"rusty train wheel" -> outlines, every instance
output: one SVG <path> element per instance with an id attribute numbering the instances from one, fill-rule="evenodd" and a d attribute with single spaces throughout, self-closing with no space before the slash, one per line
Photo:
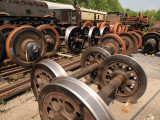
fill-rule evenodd
<path id="1" fill-rule="evenodd" d="M 107 58 L 109 59 L 104 60 L 100 66 L 99 69 L 99 75 L 100 84 L 102 88 L 106 85 L 114 78 L 116 74 L 120 74 L 124 76 L 124 81 L 121 86 L 116 89 L 112 94 L 110 97 L 121 102 L 132 102 L 136 100 L 142 96 L 146 90 L 147 86 L 147 78 L 145 73 L 143 69 L 135 60 L 130 57 L 122 55 L 114 55 L 109 57 Z"/>
<path id="2" fill-rule="evenodd" d="M 128 32 L 128 27 L 126 27 L 124 32 Z"/>
<path id="3" fill-rule="evenodd" d="M 134 37 L 135 35 L 135 37 L 137 41 L 137 50 L 141 47 L 142 43 L 142 39 L 140 35 L 137 33 L 133 31 L 128 32 L 131 33 Z"/>
<path id="4" fill-rule="evenodd" d="M 86 21 L 83 25 L 82 27 L 87 26 L 88 26 L 89 30 L 93 25 L 93 23 L 89 21 Z"/>
<path id="5" fill-rule="evenodd" d="M 126 52 L 126 47 L 124 42 L 122 38 L 115 34 L 108 34 L 104 35 L 101 39 L 101 41 L 99 45 L 99 46 L 107 50 L 108 50 L 108 51 L 111 55 L 116 54 L 125 54 Z"/>
<path id="6" fill-rule="evenodd" d="M 100 25 L 100 30 L 105 26 L 109 28 L 110 30 L 110 24 L 107 22 L 102 22 L 101 27 Z"/>
<path id="7" fill-rule="evenodd" d="M 100 23 L 97 23 L 97 27 L 100 29 L 102 22 L 98 22 Z"/>
<path id="8" fill-rule="evenodd" d="M 58 45 L 59 41 L 59 37 L 58 33 L 56 29 L 49 25 L 41 25 L 36 28 L 43 34 L 47 44 L 47 49 L 45 55 L 45 56 L 49 56 L 53 55 L 56 51 L 55 51 Z"/>
<path id="9" fill-rule="evenodd" d="M 6 39 L 7 39 L 7 38 L 11 31 L 15 29 L 17 27 L 13 25 L 2 25 L 1 27 L 0 25 L 0 30 L 4 35 Z"/>
<path id="10" fill-rule="evenodd" d="M 159 50 L 160 35 L 159 33 L 155 32 L 150 32 L 146 34 L 142 37 L 142 50 L 146 53 L 150 54 L 154 54 L 158 52 Z"/>
<path id="11" fill-rule="evenodd" d="M 126 27 L 123 27 L 122 33 L 123 32 L 125 32 Z"/>
<path id="12" fill-rule="evenodd" d="M 1 48 L 0 53 L 0 63 L 2 63 L 6 57 L 5 44 L 5 38 L 2 32 L 0 32 L 0 50 Z"/>
<path id="13" fill-rule="evenodd" d="M 104 49 L 99 47 L 90 47 L 90 49 L 89 47 L 83 55 L 81 59 L 81 67 L 82 69 L 85 68 L 94 63 L 99 63 L 99 64 L 104 60 L 110 56 L 110 55 L 107 50 Z M 98 73 L 97 69 L 96 71 L 95 69 L 94 71 L 90 73 L 91 74 L 85 76 L 87 80 L 88 80 L 95 83 L 95 84 L 99 84 L 99 81 L 97 77 Z"/>
<path id="14" fill-rule="evenodd" d="M 108 107 L 102 99 L 98 96 L 96 92 L 91 89 L 90 87 L 78 80 L 74 78 L 68 77 L 59 77 L 53 80 L 55 81 L 53 82 L 49 85 L 43 88 L 43 89 L 40 95 L 40 100 L 38 101 L 39 105 L 40 115 L 42 120 L 101 120 L 105 119 L 106 120 L 110 120 L 114 119 Z"/>
<path id="15" fill-rule="evenodd" d="M 145 34 L 141 31 L 139 30 L 134 30 L 134 32 L 138 33 L 142 38 L 144 35 Z"/>
<path id="16" fill-rule="evenodd" d="M 33 66 L 31 73 L 31 84 L 35 98 L 37 99 L 35 100 L 39 100 L 39 95 L 42 89 L 47 85 L 54 81 L 55 78 L 61 76 L 67 76 L 67 74 L 63 68 L 58 64 L 54 61 L 50 59 L 44 59 L 42 60 L 38 63 Z"/>
<path id="17" fill-rule="evenodd" d="M 126 55 L 131 55 L 137 48 L 137 43 L 136 38 L 130 33 L 126 32 L 122 32 L 118 34 L 123 40 L 125 42 L 126 50 Z"/>
<path id="18" fill-rule="evenodd" d="M 113 30 L 114 26 L 111 26 L 110 29 L 111 33 L 113 33 Z"/>
<path id="19" fill-rule="evenodd" d="M 17 28 L 12 31 L 8 37 L 6 41 L 6 51 L 9 58 L 17 64 L 18 64 L 25 67 L 31 66 L 38 62 L 39 60 L 43 58 L 46 48 L 46 44 L 45 39 L 42 34 L 38 30 L 31 26 L 27 25 L 23 25 L 23 26 Z"/>
<path id="20" fill-rule="evenodd" d="M 114 25 L 113 29 L 113 33 L 116 34 L 117 34 L 123 31 L 123 26 L 121 22 L 116 22 Z"/>

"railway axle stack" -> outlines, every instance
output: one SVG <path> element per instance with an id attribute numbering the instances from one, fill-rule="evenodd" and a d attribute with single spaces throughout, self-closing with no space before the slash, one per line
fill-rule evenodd
<path id="1" fill-rule="evenodd" d="M 147 79 L 145 73 L 140 65 L 136 61 L 129 57 L 121 55 L 115 55 L 111 56 L 107 51 L 101 48 L 93 47 L 95 48 L 90 47 L 83 55 L 81 60 L 81 64 L 82 70 L 67 77 L 67 75 L 60 65 L 54 62 L 46 59 L 39 63 L 33 68 L 31 77 L 32 81 L 32 85 L 34 92 L 35 96 L 38 100 L 41 119 L 61 119 L 69 117 L 73 119 L 88 119 L 88 117 L 94 119 L 107 119 L 109 120 L 114 119 L 112 115 L 107 106 L 103 101 L 107 99 L 112 93 L 115 99 L 121 102 L 132 102 L 136 100 L 141 97 L 144 93 L 146 89 L 147 83 Z M 86 76 L 86 82 L 84 83 L 92 82 L 100 86 L 100 90 L 97 94 L 89 87 L 85 84 L 78 80 L 80 78 Z"/>

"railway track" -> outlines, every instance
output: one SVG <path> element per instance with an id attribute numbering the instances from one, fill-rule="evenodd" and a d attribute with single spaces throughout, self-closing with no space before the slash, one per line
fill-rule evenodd
<path id="1" fill-rule="evenodd" d="M 8 79 L 14 75 L 14 76 L 17 75 L 23 74 L 27 72 L 29 73 L 31 71 L 31 67 L 25 68 L 22 67 L 18 65 L 14 64 L 10 65 L 9 65 L 5 67 L 1 67 L 0 70 L 1 71 L 0 74 L 0 83 L 1 81 L 0 87 L 1 85 L 0 92 L 0 100 L 4 100 L 15 95 L 24 91 L 30 88 L 31 88 L 30 77 L 30 75 L 28 75 L 25 77 L 18 80 L 15 81 L 17 82 L 10 83 L 6 81 Z M 60 56 L 62 57 L 53 58 L 51 59 L 58 62 L 65 70 L 65 71 L 69 71 L 76 68 L 80 66 L 80 62 L 81 56 L 75 57 L 73 57 L 68 60 L 65 60 L 64 62 L 64 56 Z"/>

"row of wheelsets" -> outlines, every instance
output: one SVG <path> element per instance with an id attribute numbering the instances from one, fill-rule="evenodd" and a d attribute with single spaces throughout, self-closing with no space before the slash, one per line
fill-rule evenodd
<path id="1" fill-rule="evenodd" d="M 128 56 L 124 55 L 112 55 L 105 49 L 98 47 L 91 47 L 86 50 L 81 58 L 81 70 L 72 74 L 72 75 L 68 76 L 64 69 L 57 63 L 52 60 L 48 59 L 44 59 L 35 65 L 34 66 L 31 73 L 31 85 L 35 96 L 38 102 L 39 106 L 39 110 L 40 116 L 42 120 L 48 120 L 52 119 L 59 120 L 105 120 L 113 120 L 114 118 L 106 103 L 105 102 L 109 96 L 111 98 L 114 100 L 117 100 L 124 103 L 125 102 L 130 103 L 135 101 L 139 99 L 143 95 L 146 90 L 147 84 L 147 80 L 146 75 L 143 69 L 135 60 Z M 89 86 L 90 83 L 93 83 L 97 85 L 99 89 L 97 93 L 92 89 Z M 84 82 L 79 80 L 82 77 L 86 78 Z"/>
<path id="2" fill-rule="evenodd" d="M 87 33 L 84 25 L 82 28 L 76 26 L 72 26 L 68 27 L 65 31 L 56 26 L 45 25 L 41 25 L 36 28 L 32 26 L 28 25 L 25 25 L 18 27 L 11 25 L 6 25 L 0 26 L 0 31 L 1 29 L 0 36 L 1 49 L 0 54 L 0 62 L 2 63 L 4 59 L 8 56 L 11 60 L 15 62 L 15 63 L 25 67 L 31 66 L 38 62 L 40 60 L 45 56 L 49 56 L 55 53 L 59 47 L 60 47 L 62 42 L 65 40 L 65 44 L 67 49 L 71 52 L 76 54 L 81 52 L 86 41 L 88 41 L 89 47 L 94 46 L 99 46 L 109 51 L 109 53 L 114 54 L 124 54 L 129 55 L 136 51 L 141 45 L 142 44 L 142 40 L 139 34 L 133 31 L 131 32 L 121 32 L 125 30 L 123 29 L 121 24 L 116 25 L 112 26 L 114 31 L 116 26 L 116 34 L 111 33 L 111 29 L 107 22 L 104 22 L 100 28 L 93 26 L 89 29 L 88 33 Z"/>
<path id="3" fill-rule="evenodd" d="M 142 49 L 144 53 L 149 54 L 154 54 L 160 51 L 160 37 L 159 30 L 157 28 L 159 27 L 153 27 L 151 31 L 145 34 L 142 31 L 138 30 L 130 31 L 130 34 L 131 32 L 133 36 L 137 39 L 137 43 L 140 45 L 137 47 Z M 123 26 L 122 23 L 118 22 L 117 22 L 113 25 L 108 24 L 110 23 L 105 22 L 101 22 L 97 24 L 97 28 L 98 26 L 99 30 L 102 30 L 102 32 L 100 32 L 101 36 L 104 36 L 101 34 L 105 33 L 103 34 L 109 33 L 113 33 L 115 34 L 120 33 L 126 31 L 124 32 L 128 32 L 128 27 L 130 26 Z M 84 29 L 85 28 L 90 28 L 93 26 L 92 24 L 88 22 L 88 24 L 84 24 L 85 26 L 81 27 Z M 102 28 L 107 30 L 103 30 L 105 31 L 104 33 L 102 29 Z M 90 27 L 86 27 L 87 25 Z M 88 30 L 90 29 L 86 29 Z M 99 35 L 99 33 L 97 34 Z"/>

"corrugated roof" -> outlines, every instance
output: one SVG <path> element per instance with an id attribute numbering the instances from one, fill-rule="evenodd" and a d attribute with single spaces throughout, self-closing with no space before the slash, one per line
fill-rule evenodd
<path id="1" fill-rule="evenodd" d="M 62 4 L 56 3 L 45 1 L 47 4 L 49 9 L 66 9 L 75 10 L 75 7 L 74 9 L 73 5 L 66 4 Z"/>

